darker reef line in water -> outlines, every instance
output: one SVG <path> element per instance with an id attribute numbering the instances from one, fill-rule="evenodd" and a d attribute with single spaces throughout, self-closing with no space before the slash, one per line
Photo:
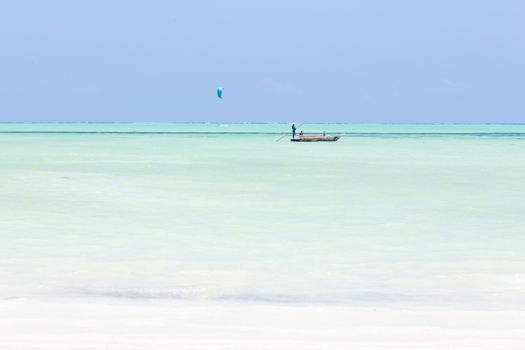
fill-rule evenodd
<path id="1" fill-rule="evenodd" d="M 45 131 L 32 131 L 6 130 L 0 132 L 0 134 L 8 134 L 61 135 L 59 134 L 68 135 L 180 135 L 203 136 L 239 136 L 262 135 L 275 136 L 289 134 L 282 132 L 257 132 L 253 131 L 245 132 L 237 131 L 221 132 L 213 131 L 209 132 L 189 131 L 58 131 L 47 130 Z M 336 132 L 330 132 L 330 134 L 355 137 L 452 137 L 525 137 L 525 132 L 438 132 L 434 133 L 424 132 Z"/>

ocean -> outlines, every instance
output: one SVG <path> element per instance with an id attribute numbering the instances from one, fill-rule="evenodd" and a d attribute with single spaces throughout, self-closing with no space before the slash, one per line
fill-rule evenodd
<path id="1" fill-rule="evenodd" d="M 44 124 L 2 123 L 0 129 L 0 298 L 118 299 L 280 303 L 292 304 L 415 305 L 525 310 L 525 125 L 405 125 L 307 124 L 299 126 L 298 131 L 343 135 L 339 141 L 322 143 L 289 143 L 289 124 L 110 123 Z"/>

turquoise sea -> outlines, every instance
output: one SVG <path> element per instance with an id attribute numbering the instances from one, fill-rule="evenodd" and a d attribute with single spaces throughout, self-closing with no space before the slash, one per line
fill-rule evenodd
<path id="1" fill-rule="evenodd" d="M 477 307 L 525 309 L 525 125 L 396 125 L 322 124 L 300 125 L 299 130 L 343 135 L 336 143 L 289 143 L 288 124 L 194 124 L 118 123 L 40 124 L 0 123 L 0 298 L 114 298 L 276 302 L 281 303 L 322 303 L 459 305 Z"/>

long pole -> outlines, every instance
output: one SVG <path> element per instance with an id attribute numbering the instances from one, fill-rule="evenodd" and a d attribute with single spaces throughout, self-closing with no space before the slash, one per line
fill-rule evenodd
<path id="1" fill-rule="evenodd" d="M 286 134 L 277 139 L 275 142 L 278 142 L 282 139 L 288 135 L 287 132 Z M 299 124 L 301 125 L 297 125 L 296 128 L 298 128 L 304 124 Z"/>

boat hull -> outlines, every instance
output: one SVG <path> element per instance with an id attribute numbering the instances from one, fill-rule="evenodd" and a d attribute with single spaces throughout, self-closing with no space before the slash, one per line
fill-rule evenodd
<path id="1" fill-rule="evenodd" d="M 324 136 L 320 135 L 318 136 L 301 136 L 298 138 L 293 138 L 289 141 L 296 142 L 333 142 L 337 141 L 340 137 L 341 136 Z"/>

